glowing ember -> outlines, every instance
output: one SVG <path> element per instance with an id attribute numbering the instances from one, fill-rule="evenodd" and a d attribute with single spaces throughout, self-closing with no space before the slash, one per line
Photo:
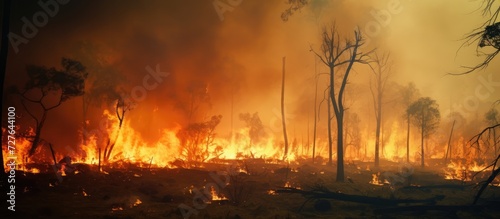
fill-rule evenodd
<path id="1" fill-rule="evenodd" d="M 379 176 L 380 176 L 380 172 L 376 173 L 378 174 L 372 174 L 372 180 L 368 183 L 375 185 L 380 186 L 384 185 L 380 179 Z"/>
<path id="2" fill-rule="evenodd" d="M 133 203 L 133 207 L 135 207 L 143 203 L 142 202 L 141 200 L 137 198 L 135 202 Z"/>

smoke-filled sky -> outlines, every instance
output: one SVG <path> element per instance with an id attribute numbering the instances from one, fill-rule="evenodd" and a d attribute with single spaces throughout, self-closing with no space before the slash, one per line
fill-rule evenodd
<path id="1" fill-rule="evenodd" d="M 53 5 L 48 7 L 54 11 L 45 24 L 38 27 L 35 36 L 25 37 L 28 42 L 10 47 L 6 83 L 22 85 L 25 81 L 26 65 L 31 64 L 60 68 L 61 57 L 67 57 L 83 62 L 89 73 L 89 81 L 100 81 L 127 94 L 143 83 L 143 78 L 148 75 L 147 66 L 169 73 L 156 88 L 148 91 L 144 100 L 137 101 L 133 110 L 126 116 L 137 130 L 148 139 L 154 141 L 164 128 L 176 128 L 194 122 L 207 120 L 210 116 L 220 114 L 224 117 L 217 131 L 223 135 L 228 134 L 232 123 L 236 129 L 245 125 L 238 118 L 238 114 L 258 112 L 268 131 L 280 133 L 280 99 L 282 58 L 286 56 L 286 105 L 290 132 L 298 138 L 305 136 L 299 132 L 307 130 L 308 122 L 312 123 L 314 96 L 314 73 L 327 72 L 327 67 L 316 61 L 311 49 L 319 50 L 321 28 L 334 23 L 342 37 L 352 37 L 356 25 L 363 31 L 368 44 L 363 49 L 377 48 L 380 53 L 389 52 L 393 64 L 390 82 L 404 85 L 413 81 L 422 95 L 438 100 L 444 119 L 451 106 L 455 111 L 462 111 L 469 120 L 483 120 L 483 115 L 499 96 L 498 59 L 485 70 L 465 76 L 450 76 L 446 74 L 463 71 L 462 65 L 474 65 L 481 60 L 475 57 L 475 45 L 459 49 L 463 42 L 462 38 L 485 20 L 480 11 L 480 1 L 460 0 L 369 0 L 311 0 L 310 4 L 295 13 L 285 23 L 281 18 L 281 13 L 289 7 L 284 0 L 249 0 L 235 1 L 213 0 L 125 1 L 71 0 L 64 4 L 59 4 L 56 11 Z M 49 113 L 45 137 L 61 144 L 72 144 L 83 122 L 82 97 L 76 97 Z M 355 65 L 348 92 L 350 110 L 359 113 L 364 123 L 373 124 L 372 102 L 368 84 L 372 73 L 366 66 Z M 35 1 L 13 1 L 10 32 L 23 37 L 24 17 L 31 21 L 45 9 Z M 89 114 L 101 114 L 106 104 L 95 105 L 89 109 Z M 321 100 L 327 77 L 321 76 L 319 86 Z M 98 116 L 89 116 L 91 125 L 96 125 Z M 226 9 L 216 9 L 214 3 L 218 3 Z M 482 89 L 486 80 L 491 86 Z M 478 89 L 483 94 L 480 98 L 476 93 Z M 386 114 L 400 114 L 403 112 L 389 112 Z M 233 120 L 230 114 L 233 106 Z"/>

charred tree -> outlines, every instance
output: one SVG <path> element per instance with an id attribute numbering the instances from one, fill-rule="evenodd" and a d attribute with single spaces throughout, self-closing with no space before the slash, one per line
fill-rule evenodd
<path id="1" fill-rule="evenodd" d="M 391 65 L 389 62 L 389 54 L 384 54 L 380 57 L 376 52 L 372 61 L 376 64 L 374 68 L 372 68 L 374 75 L 375 79 L 375 83 L 370 83 L 370 89 L 374 103 L 374 107 L 376 122 L 376 127 L 375 134 L 376 132 L 375 143 L 375 167 L 379 167 L 380 161 L 379 150 L 380 152 L 380 138 L 382 118 L 382 104 L 386 83 L 390 75 Z"/>
<path id="2" fill-rule="evenodd" d="M 106 145 L 104 151 L 103 158 L 105 163 L 108 162 L 113 149 L 118 139 L 119 138 L 123 123 L 125 114 L 126 112 L 131 110 L 131 105 L 127 103 L 126 104 L 124 99 L 121 98 L 117 100 L 117 102 L 115 108 L 116 117 L 117 117 L 119 123 L 117 132 L 113 140 L 111 140 L 111 136 L 109 137 Z"/>
<path id="3" fill-rule="evenodd" d="M 286 159 L 288 155 L 288 142 L 285 117 L 284 101 L 285 89 L 285 57 L 283 57 L 282 77 L 282 81 L 281 98 L 281 106 L 282 124 L 283 128 L 284 144 L 284 153 L 283 160 L 287 160 Z"/>
<path id="4" fill-rule="evenodd" d="M 321 39 L 322 45 L 319 53 L 310 48 L 316 55 L 329 69 L 330 78 L 329 83 L 330 87 L 329 91 L 330 95 L 330 100 L 332 103 L 336 119 L 337 131 L 337 182 L 344 182 L 344 163 L 343 158 L 344 154 L 343 147 L 343 126 L 345 107 L 344 105 L 345 91 L 349 76 L 354 63 L 368 64 L 368 55 L 372 52 L 364 53 L 357 50 L 364 44 L 363 38 L 359 30 L 354 30 L 354 39 L 346 39 L 342 42 L 334 24 L 333 26 L 323 28 Z M 341 78 L 340 84 L 335 82 L 335 78 Z M 342 65 L 345 69 L 339 69 Z"/>

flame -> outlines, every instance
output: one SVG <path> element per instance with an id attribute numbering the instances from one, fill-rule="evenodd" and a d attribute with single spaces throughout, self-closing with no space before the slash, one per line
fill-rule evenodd
<path id="1" fill-rule="evenodd" d="M 380 172 L 376 173 L 378 174 L 372 174 L 372 180 L 368 183 L 379 186 L 383 186 L 384 185 L 380 179 L 379 176 L 380 176 Z"/>
<path id="2" fill-rule="evenodd" d="M 135 207 L 143 203 L 142 202 L 141 200 L 137 198 L 135 202 L 133 203 L 133 207 Z"/>
<path id="3" fill-rule="evenodd" d="M 222 193 L 218 194 L 214 187 L 212 185 L 211 189 L 210 193 L 211 192 L 212 201 L 215 201 L 228 200 Z"/>
<path id="4" fill-rule="evenodd" d="M 455 162 L 451 161 L 447 166 L 444 171 L 445 177 L 445 179 L 450 180 L 454 180 L 471 181 L 472 179 L 473 174 L 474 174 L 483 170 L 486 168 L 486 165 L 480 165 L 475 161 L 462 163 L 462 161 Z"/>

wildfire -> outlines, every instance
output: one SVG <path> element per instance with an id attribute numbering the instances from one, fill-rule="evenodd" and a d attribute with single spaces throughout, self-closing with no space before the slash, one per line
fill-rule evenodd
<path id="1" fill-rule="evenodd" d="M 457 162 L 456 162 L 451 161 L 448 165 L 446 169 L 444 170 L 445 174 L 445 179 L 450 180 L 454 180 L 471 181 L 472 179 L 473 174 L 477 173 L 486 168 L 486 165 L 480 165 L 476 162 L 468 162 L 462 163 L 461 161 Z"/>

